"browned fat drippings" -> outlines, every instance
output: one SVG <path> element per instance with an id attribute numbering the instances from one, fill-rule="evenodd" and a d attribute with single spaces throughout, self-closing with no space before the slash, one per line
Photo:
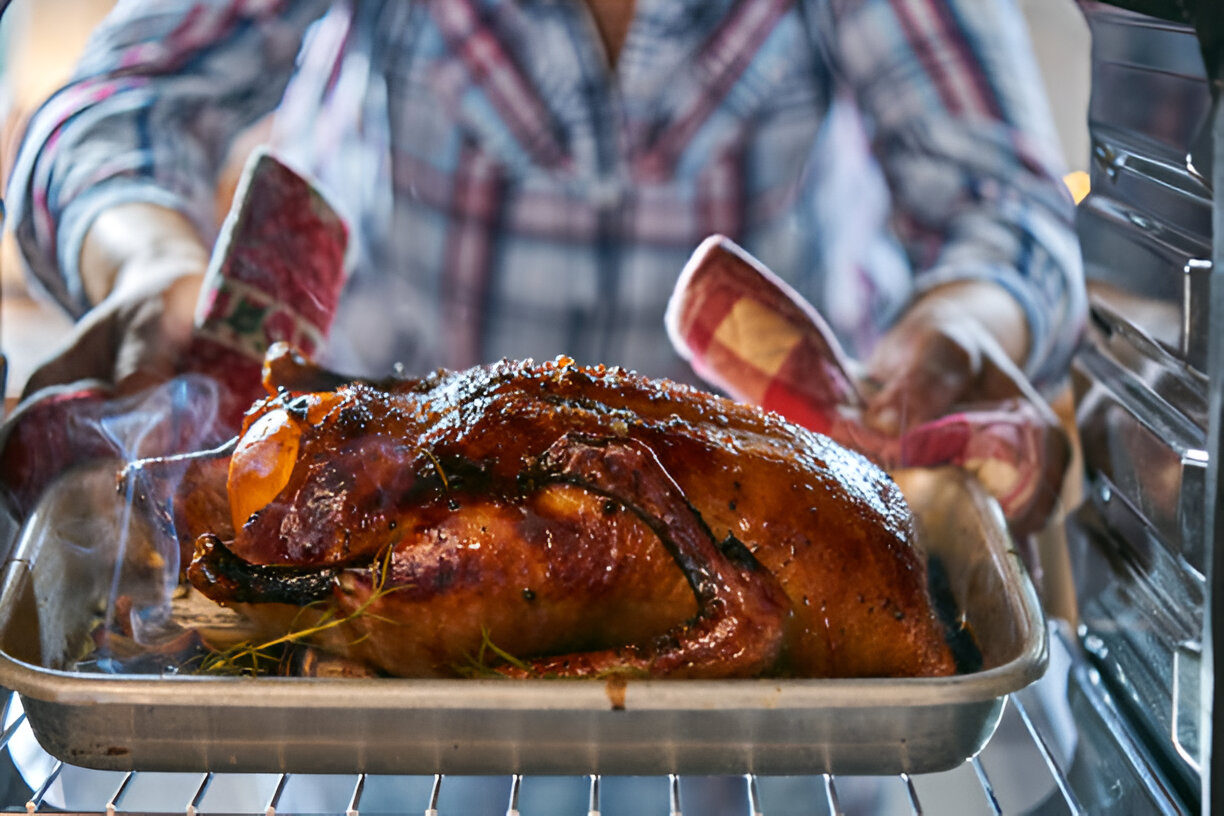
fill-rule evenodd
<path id="1" fill-rule="evenodd" d="M 625 709 L 628 680 L 625 676 L 613 674 L 607 678 L 605 684 L 605 692 L 611 704 L 612 710 L 620 711 Z"/>

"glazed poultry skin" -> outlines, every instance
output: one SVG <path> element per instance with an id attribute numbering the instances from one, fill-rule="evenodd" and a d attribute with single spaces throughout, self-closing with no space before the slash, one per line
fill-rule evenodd
<path id="1" fill-rule="evenodd" d="M 492 667 L 519 676 L 589 676 L 617 672 L 674 677 L 796 676 L 805 677 L 928 676 L 954 673 L 954 661 L 927 594 L 925 561 L 915 544 L 912 516 L 896 484 L 866 459 L 779 417 L 699 390 L 610 368 L 512 361 L 412 380 L 342 382 L 282 347 L 271 351 L 264 372 L 269 396 L 250 409 L 227 466 L 228 519 L 195 483 L 177 511 L 180 533 L 197 540 L 188 576 L 195 587 L 219 603 L 235 606 L 274 634 L 323 614 L 348 620 L 327 632 L 321 644 L 394 676 L 453 676 L 489 643 L 516 659 Z"/>

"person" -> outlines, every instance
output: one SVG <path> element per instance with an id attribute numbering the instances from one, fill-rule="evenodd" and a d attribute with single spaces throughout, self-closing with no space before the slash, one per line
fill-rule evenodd
<path id="1" fill-rule="evenodd" d="M 132 390 L 169 375 L 184 344 L 217 228 L 215 189 L 239 135 L 275 111 L 273 143 L 320 179 L 350 220 L 355 247 L 353 266 L 323 361 L 349 373 L 382 375 L 396 362 L 413 372 L 509 357 L 569 357 L 685 380 L 693 375 L 668 342 L 663 317 L 667 298 L 690 252 L 712 232 L 731 236 L 818 306 L 875 383 L 868 418 L 884 430 L 923 421 L 969 400 L 1008 397 L 1018 374 L 1048 386 L 1064 375 L 1085 317 L 1080 261 L 1055 138 L 1017 11 L 1008 0 L 298 0 L 124 0 L 97 31 L 71 82 L 44 105 L 30 124 L 9 185 L 10 220 L 36 284 L 78 319 L 76 330 L 31 379 L 26 390 L 95 376 Z M 469 780 L 444 788 L 487 809 L 503 794 Z M 643 802 L 662 802 L 658 776 L 630 779 Z M 726 776 L 723 802 L 738 802 L 743 780 Z"/>
<path id="2" fill-rule="evenodd" d="M 1018 11 L 1003 0 L 411 0 L 332 2 L 129 0 L 119 4 L 93 37 L 73 79 L 32 117 L 8 190 L 12 225 L 37 286 L 79 319 L 75 333 L 31 379 L 28 388 L 98 376 L 133 388 L 168 375 L 184 342 L 218 225 L 213 195 L 235 139 L 275 109 L 274 142 L 318 177 L 353 225 L 355 259 L 324 361 L 353 375 L 464 366 L 505 356 L 624 365 L 650 375 L 693 379 L 667 341 L 662 311 L 687 255 L 711 232 L 733 237 L 820 308 L 848 347 L 865 359 L 869 421 L 885 431 L 940 415 L 959 403 L 1010 396 L 1017 372 L 1042 387 L 1063 377 L 1085 318 L 1082 272 L 1057 145 Z"/>

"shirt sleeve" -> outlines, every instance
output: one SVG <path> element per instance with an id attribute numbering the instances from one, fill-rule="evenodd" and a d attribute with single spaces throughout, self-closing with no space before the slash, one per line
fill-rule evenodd
<path id="1" fill-rule="evenodd" d="M 1025 370 L 1041 385 L 1063 376 L 1083 330 L 1086 308 L 1081 257 L 1074 227 L 1074 205 L 1061 178 L 1063 161 L 1023 21 L 1013 3 L 995 0 L 822 0 L 812 6 L 813 28 L 841 80 L 852 90 L 870 130 L 869 136 L 892 195 L 891 224 L 909 259 L 918 293 L 944 283 L 969 279 L 992 280 L 1005 288 L 1023 305 L 1030 326 L 1031 352 Z"/>
<path id="2" fill-rule="evenodd" d="M 104 209 L 126 202 L 152 202 L 183 212 L 208 240 L 215 232 L 213 199 L 217 175 L 236 134 L 277 105 L 291 76 L 307 28 L 327 8 L 325 0 L 213 0 L 207 3 L 178 0 L 123 0 L 93 34 L 71 80 L 33 115 L 15 162 L 7 193 L 12 227 L 36 283 L 76 317 L 89 308 L 77 266 L 81 243 L 92 221 Z"/>

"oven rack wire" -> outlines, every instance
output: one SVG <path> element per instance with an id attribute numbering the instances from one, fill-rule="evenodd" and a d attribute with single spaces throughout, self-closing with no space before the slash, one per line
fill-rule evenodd
<path id="1" fill-rule="evenodd" d="M 513 816 L 627 816 L 647 813 L 662 816 L 853 816 L 857 814 L 951 814 L 1001 816 L 1024 813 L 1040 814 L 1137 813 L 1179 814 L 1187 812 L 1156 770 L 1147 765 L 1137 741 L 1118 740 L 1123 756 L 1139 770 L 1134 782 L 1105 785 L 1120 800 L 1118 809 L 1101 810 L 1102 802 L 1077 789 L 1075 766 L 1083 763 L 1085 735 L 1079 732 L 1067 701 L 1073 689 L 1090 690 L 1089 707 L 1113 736 L 1125 725 L 1094 671 L 1078 658 L 1064 627 L 1053 626 L 1050 669 L 1041 680 L 1009 697 L 995 735 L 981 753 L 957 768 L 943 773 L 886 777 L 851 777 L 816 774 L 806 777 L 771 777 L 748 773 L 738 777 L 661 776 L 655 777 L 540 777 L 511 774 L 487 777 L 182 773 L 99 771 L 66 764 L 47 755 L 35 742 L 15 694 L 9 694 L 0 745 L 0 806 L 5 812 L 156 813 L 193 815 L 209 813 L 290 814 L 321 813 L 399 813 L 447 816 L 490 814 Z M 1088 758 L 1097 762 L 1099 746 L 1093 746 Z"/>

